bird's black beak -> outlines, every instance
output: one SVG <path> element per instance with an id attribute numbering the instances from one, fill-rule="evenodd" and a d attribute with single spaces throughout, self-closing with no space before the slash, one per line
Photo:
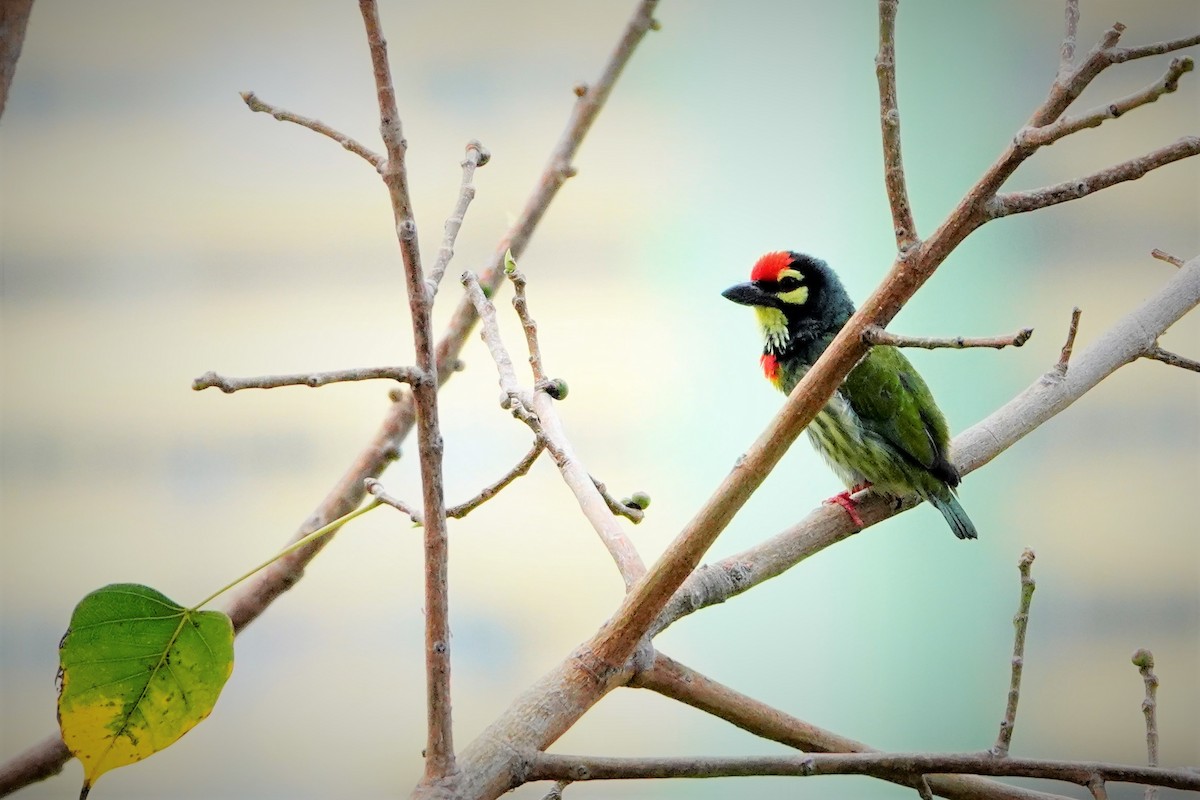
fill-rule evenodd
<path id="1" fill-rule="evenodd" d="M 775 306 L 777 302 L 773 295 L 761 289 L 754 282 L 747 282 L 732 286 L 722 292 L 722 296 L 736 303 L 749 306 Z"/>

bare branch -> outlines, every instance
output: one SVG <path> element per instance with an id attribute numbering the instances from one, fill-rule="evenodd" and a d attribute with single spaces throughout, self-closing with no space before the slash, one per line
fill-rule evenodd
<path id="1" fill-rule="evenodd" d="M 546 447 L 544 439 L 539 434 L 528 453 L 508 472 L 498 480 L 481 490 L 479 494 L 465 502 L 447 509 L 447 516 L 453 518 L 461 518 L 493 497 L 517 478 L 526 475 L 531 467 Z"/>
<path id="2" fill-rule="evenodd" d="M 985 753 L 939 754 L 911 753 L 830 753 L 787 756 L 621 758 L 538 753 L 530 757 L 529 780 L 600 780 L 774 776 L 806 777 L 821 775 L 863 775 L 910 784 L 918 777 L 927 774 L 965 774 L 1057 780 L 1088 787 L 1100 781 L 1146 784 L 1185 790 L 1200 790 L 1200 772 L 1189 769 L 1168 769 L 1096 762 L 1077 762 L 1018 758 L 996 759 Z"/>
<path id="3" fill-rule="evenodd" d="M 644 518 L 644 508 L 636 505 L 619 501 L 608 492 L 605 484 L 593 478 L 593 482 L 607 505 L 612 514 L 625 517 L 635 524 L 640 523 Z"/>
<path id="4" fill-rule="evenodd" d="M 1114 51 L 1111 57 L 1114 63 L 1121 63 L 1126 61 L 1164 54 L 1200 44 L 1200 34 L 1195 34 L 1190 36 L 1133 48 L 1121 48 Z"/>
<path id="5" fill-rule="evenodd" d="M 563 793 L 565 789 L 572 781 L 561 780 L 556 782 L 555 786 L 551 788 L 549 792 L 541 799 L 543 800 L 563 800 Z"/>
<path id="6" fill-rule="evenodd" d="M 1018 610 L 1013 620 L 1015 631 L 1013 653 L 1011 661 L 1011 677 L 1005 714 L 1001 723 L 997 740 L 989 752 L 994 756 L 1003 758 L 1008 756 L 1015 725 L 1015 721 L 1020 693 L 1020 686 L 1023 669 L 1024 651 L 1031 602 L 1036 585 L 1030 574 L 1035 555 L 1031 549 L 1026 548 L 1019 560 L 1019 566 L 1021 593 Z"/>
<path id="7" fill-rule="evenodd" d="M 296 124 L 333 139 L 345 149 L 361 157 L 378 170 L 382 168 L 385 158 L 354 139 L 318 120 L 302 116 L 262 101 L 253 91 L 246 91 L 239 94 L 251 111 L 267 113 L 277 120 Z"/>
<path id="8" fill-rule="evenodd" d="M 1042 127 L 1026 127 L 1016 135 L 1019 145 L 1039 147 L 1051 144 L 1066 136 L 1087 128 L 1097 127 L 1107 120 L 1115 119 L 1132 110 L 1153 102 L 1163 95 L 1176 91 L 1180 77 L 1194 68 L 1192 58 L 1174 58 L 1164 75 L 1155 83 L 1139 91 L 1074 117 L 1064 117 L 1053 123 Z"/>
<path id="9" fill-rule="evenodd" d="M 1154 347 L 1153 349 L 1144 354 L 1144 356 L 1151 359 L 1160 361 L 1169 365 L 1200 373 L 1200 361 L 1189 359 L 1165 350 L 1159 347 Z"/>
<path id="10" fill-rule="evenodd" d="M 907 191 L 901 151 L 901 137 L 896 85 L 895 34 L 895 22 L 899 0 L 879 0 L 879 50 L 875 61 L 880 100 L 880 114 L 884 160 L 885 183 L 892 215 L 897 246 L 901 253 L 908 251 L 919 242 Z"/>
<path id="11" fill-rule="evenodd" d="M 228 394 L 247 389 L 266 389 L 290 386 L 320 387 L 333 383 L 386 379 L 411 384 L 421 381 L 425 373 L 414 367 L 371 367 L 325 372 L 239 378 L 224 377 L 211 370 L 193 380 L 192 389 L 196 391 L 215 387 Z"/>
<path id="12" fill-rule="evenodd" d="M 807 752 L 878 752 L 868 745 L 813 725 L 739 692 L 658 652 L 650 667 L 637 673 L 628 685 L 653 691 L 725 720 L 750 733 Z M 1065 800 L 1059 796 L 1006 785 L 971 776 L 929 776 L 929 784 L 937 794 L 952 800 Z"/>
<path id="13" fill-rule="evenodd" d="M 419 511 L 405 502 L 387 493 L 382 483 L 374 478 L 368 478 L 365 482 L 365 487 L 368 493 L 384 504 L 392 507 L 409 517 L 417 525 L 423 525 L 422 515 Z"/>
<path id="14" fill-rule="evenodd" d="M 1094 776 L 1085 784 L 1095 800 L 1108 800 L 1108 796 L 1104 781 L 1099 775 Z"/>
<path id="15" fill-rule="evenodd" d="M 1176 267 L 1180 267 L 1184 264 L 1183 260 L 1176 257 L 1157 248 L 1156 248 L 1151 251 L 1151 256 L 1159 260 L 1161 260 L 1171 264 Z"/>
<path id="16" fill-rule="evenodd" d="M 1025 328 L 1012 335 L 987 338 L 969 338 L 960 336 L 947 338 L 921 337 L 910 337 L 893 334 L 875 325 L 869 325 L 863 330 L 862 339 L 868 345 L 885 345 L 897 347 L 909 347 L 929 349 L 946 348 L 960 349 L 971 348 L 987 348 L 1002 349 L 1009 346 L 1020 347 L 1030 339 L 1033 333 L 1033 328 Z"/>
<path id="17" fill-rule="evenodd" d="M 526 294 L 526 277 L 513 263 L 513 269 L 505 271 L 514 287 L 514 295 L 512 303 L 522 324 L 526 337 L 529 354 L 529 360 L 535 384 L 547 381 L 537 336 L 537 325 L 530 315 Z"/>
<path id="18" fill-rule="evenodd" d="M 1060 352 L 1060 357 L 1053 370 L 1053 374 L 1060 378 L 1066 375 L 1069 367 L 1069 362 L 1072 354 L 1082 312 L 1079 307 L 1075 307 L 1072 312 L 1072 316 L 1069 326 L 1067 337 Z"/>
<path id="19" fill-rule="evenodd" d="M 1141 178 L 1150 171 L 1182 159 L 1200 154 L 1200 136 L 1188 136 L 1180 139 L 1176 142 L 1147 154 L 1083 177 L 1054 185 L 1028 191 L 998 194 L 987 203 L 985 213 L 990 220 L 1018 213 L 1023 213 L 1078 199 L 1116 184 Z"/>
<path id="20" fill-rule="evenodd" d="M 476 189 L 472 181 L 476 168 L 486 165 L 490 159 L 490 154 L 476 139 L 467 143 L 464 160 L 460 163 L 463 171 L 458 201 L 450 216 L 445 220 L 443 241 L 436 261 L 428 279 L 428 291 L 431 297 L 435 295 L 454 252 L 454 245 L 469 205 L 476 195 Z"/>
<path id="21" fill-rule="evenodd" d="M 1060 64 L 1058 74 L 1060 79 L 1070 73 L 1074 63 L 1078 24 L 1080 16 L 1079 7 L 1079 0 L 1066 0 L 1064 12 L 1065 20 L 1065 32 L 1064 39 L 1060 48 Z"/>
<path id="22" fill-rule="evenodd" d="M 63 741 L 60 733 L 56 732 L 0 764 L 0 797 L 6 796 L 29 784 L 47 779 L 62 772 L 64 765 L 72 756 Z"/>
<path id="23" fill-rule="evenodd" d="M 1152 653 L 1146 649 L 1138 649 L 1132 656 L 1132 663 L 1137 666 L 1145 684 L 1145 698 L 1142 704 L 1142 710 L 1145 717 L 1148 765 L 1152 767 L 1158 766 L 1158 733 L 1156 715 L 1156 692 L 1159 685 L 1159 680 L 1153 671 L 1154 661 Z M 1145 800 L 1155 800 L 1158 792 L 1152 787 L 1147 787 Z"/>
<path id="24" fill-rule="evenodd" d="M 443 445 L 439 422 L 437 384 L 433 377 L 438 374 L 431 320 L 432 295 L 423 277 L 416 226 L 411 205 L 404 158 L 406 149 L 376 0 L 359 0 L 375 80 L 381 130 L 388 161 L 379 169 L 389 193 L 404 270 L 417 365 L 431 379 L 413 384 L 423 500 L 427 733 L 424 784 L 436 784 L 457 773 L 452 732 L 450 668 L 450 636 L 448 602 L 448 543 L 443 490 Z"/>
<path id="25" fill-rule="evenodd" d="M 592 478 L 576 455 L 566 435 L 552 398 L 546 391 L 523 392 L 517 384 L 514 367 L 500 336 L 494 305 L 484 294 L 477 278 L 468 272 L 461 276 L 469 299 L 474 303 L 481 322 L 480 334 L 487 345 L 497 366 L 506 406 L 536 433 L 541 435 L 564 480 L 575 496 L 584 514 L 612 556 L 628 589 L 645 573 L 645 567 L 632 542 L 618 524 Z"/>

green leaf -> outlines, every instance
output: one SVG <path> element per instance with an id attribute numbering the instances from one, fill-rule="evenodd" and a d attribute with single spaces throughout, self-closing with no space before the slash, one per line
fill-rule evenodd
<path id="1" fill-rule="evenodd" d="M 229 617 L 218 611 L 198 611 L 181 607 L 156 590 L 137 584 L 112 584 L 87 595 L 74 610 L 69 627 L 60 644 L 58 716 L 63 739 L 71 753 L 81 760 L 85 775 L 81 798 L 85 798 L 98 777 L 110 770 L 139 761 L 169 746 L 209 715 L 233 667 L 233 630 Z"/>
<path id="2" fill-rule="evenodd" d="M 506 275 L 511 275 L 517 270 L 517 265 L 510 249 L 507 249 L 505 253 L 503 262 L 504 266 L 504 271 Z"/>

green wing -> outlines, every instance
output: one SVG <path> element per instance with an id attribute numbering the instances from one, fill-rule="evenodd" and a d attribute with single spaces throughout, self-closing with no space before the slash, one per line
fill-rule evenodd
<path id="1" fill-rule="evenodd" d="M 878 346 L 873 348 L 848 376 L 842 387 L 843 392 L 863 426 L 889 443 L 906 459 L 928 470 L 940 479 L 954 487 L 958 482 L 958 474 L 945 458 L 949 440 L 948 426 L 927 385 L 905 356 L 896 347 Z"/>

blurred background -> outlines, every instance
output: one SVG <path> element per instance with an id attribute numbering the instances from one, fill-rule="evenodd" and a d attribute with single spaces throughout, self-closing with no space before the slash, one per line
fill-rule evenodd
<path id="1" fill-rule="evenodd" d="M 237 91 L 325 121 L 379 150 L 373 82 L 355 4 L 318 2 L 88 3 L 37 0 L 0 133 L 3 238 L 0 586 L 0 760 L 54 732 L 56 645 L 79 598 L 107 582 L 141 581 L 190 604 L 280 548 L 373 434 L 388 402 L 383 383 L 222 395 L 188 388 L 204 370 L 250 375 L 412 362 L 407 303 L 386 193 L 371 168 L 327 139 L 247 110 Z M 890 751 L 972 750 L 990 746 L 1004 709 L 1021 548 L 1037 550 L 1035 597 L 1014 755 L 1144 763 L 1143 686 L 1129 654 L 1148 646 L 1158 659 L 1162 763 L 1200 764 L 1200 538 L 1190 498 L 1200 478 L 1200 378 L 1145 360 L 1128 366 L 963 484 L 961 500 L 982 533 L 976 544 L 954 541 L 939 514 L 923 506 L 824 552 L 750 593 L 682 621 L 657 640 L 668 655 L 811 722 Z M 646 522 L 630 531 L 647 561 L 656 558 L 783 400 L 761 376 L 754 316 L 719 297 L 765 250 L 798 249 L 829 259 L 859 301 L 890 267 L 894 245 L 882 181 L 875 77 L 876 3 L 663 1 L 660 30 L 642 42 L 522 261 L 549 371 L 572 387 L 561 413 L 582 460 L 619 496 L 643 489 L 654 499 Z M 353 524 L 311 565 L 304 580 L 237 639 L 237 667 L 212 717 L 170 750 L 102 779 L 98 796 L 140 798 L 404 797 L 419 776 L 424 742 L 419 533 L 385 508 Z M 463 144 L 478 137 L 491 151 L 438 304 L 439 330 L 462 293 L 453 275 L 481 266 L 525 202 L 574 104 L 573 84 L 595 80 L 635 4 L 570 0 L 385 2 L 381 6 L 409 149 L 408 167 L 423 249 L 431 263 L 458 189 Z M 1036 336 L 1021 350 L 911 352 L 956 431 L 974 424 L 1040 376 L 1058 358 L 1072 306 L 1082 307 L 1081 348 L 1160 286 L 1175 269 L 1148 256 L 1156 246 L 1186 259 L 1200 253 L 1200 161 L 1191 159 L 1069 205 L 1000 220 L 971 235 L 891 327 L 915 335 L 996 335 L 1032 325 Z M 522 481 L 451 529 L 455 736 L 460 748 L 613 611 L 623 589 L 615 569 L 546 458 Z M 959 3 L 905 0 L 898 21 L 899 90 L 910 193 L 921 234 L 928 235 L 1043 98 L 1058 65 L 1060 2 Z M 617 690 L 589 713 L 554 749 L 614 755 L 776 753 L 785 749 L 645 691 Z M 442 396 L 449 502 L 459 502 L 508 469 L 527 449 L 529 433 L 497 407 L 496 372 L 475 335 Z M 1199 131 L 1198 81 L 1188 74 L 1175 95 L 1040 152 L 1007 187 L 1031 188 L 1095 171 Z M 785 528 L 842 487 L 804 443 L 796 446 L 713 548 L 710 559 L 733 553 Z M 911 790 L 854 778 L 572 785 L 569 797 L 910 797 Z M 1080 27 L 1081 53 L 1118 19 L 1131 46 L 1200 30 L 1195 0 L 1086 0 Z M 1157 81 L 1166 58 L 1110 68 L 1076 105 L 1087 109 Z M 419 499 L 414 441 L 383 480 L 393 495 Z M 1200 358 L 1200 317 L 1193 313 L 1162 340 L 1166 348 Z M 71 795 L 82 773 L 74 761 L 60 777 L 24 790 L 22 798 Z M 502 302 L 507 343 L 519 355 L 520 329 Z M 513 793 L 540 799 L 545 784 Z"/>

